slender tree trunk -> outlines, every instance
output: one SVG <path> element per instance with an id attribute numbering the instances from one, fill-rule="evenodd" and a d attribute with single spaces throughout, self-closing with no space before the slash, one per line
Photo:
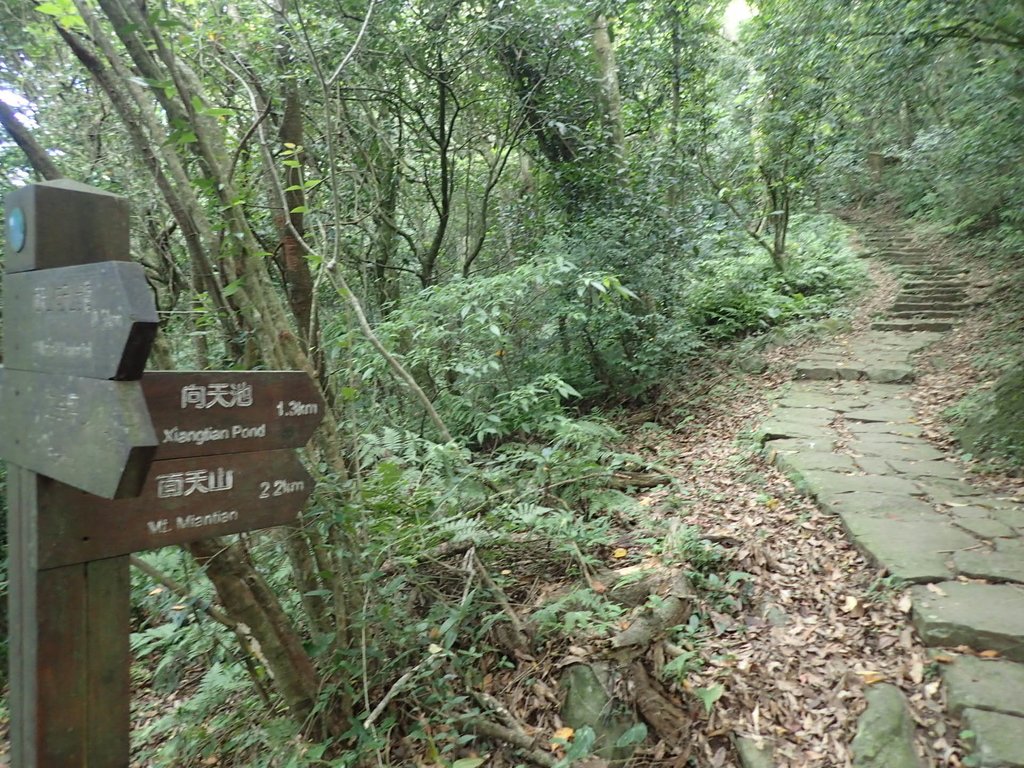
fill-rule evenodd
<path id="1" fill-rule="evenodd" d="M 608 19 L 602 11 L 594 15 L 591 26 L 593 47 L 597 64 L 598 91 L 602 122 L 604 126 L 607 144 L 616 160 L 621 164 L 625 159 L 625 141 L 618 73 L 614 49 L 611 39 Z"/>

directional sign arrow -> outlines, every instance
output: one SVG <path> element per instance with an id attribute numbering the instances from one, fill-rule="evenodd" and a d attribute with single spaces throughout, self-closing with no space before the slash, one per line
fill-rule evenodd
<path id="1" fill-rule="evenodd" d="M 159 443 L 156 459 L 162 459 L 301 447 L 309 440 L 323 416 L 325 404 L 314 381 L 305 373 L 292 371 L 222 372 L 146 372 L 140 380 Z"/>
<path id="2" fill-rule="evenodd" d="M 91 378 L 126 380 L 140 378 L 157 328 L 157 317 L 154 300 L 141 265 L 131 262 L 112 261 L 6 275 L 4 283 L 5 338 L 4 365 L 10 369 L 72 374 Z"/>
<path id="3" fill-rule="evenodd" d="M 228 534 L 258 529 L 294 521 L 312 490 L 313 482 L 291 449 L 153 462 L 139 498 L 108 501 L 43 478 L 38 485 L 38 568 L 51 568 Z"/>
<path id="4" fill-rule="evenodd" d="M 157 445 L 157 439 L 148 415 L 147 407 L 139 382 L 119 382 L 16 370 L 0 367 L 0 457 L 20 466 L 105 498 L 119 498 L 137 493 Z"/>

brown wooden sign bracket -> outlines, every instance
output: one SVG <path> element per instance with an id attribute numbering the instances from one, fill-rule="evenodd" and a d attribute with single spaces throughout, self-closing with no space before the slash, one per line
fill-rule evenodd
<path id="1" fill-rule="evenodd" d="M 10 622 L 12 768 L 126 768 L 129 760 L 129 553 L 293 522 L 312 490 L 312 480 L 291 449 L 304 446 L 321 420 L 325 404 L 313 380 L 299 372 L 143 372 L 157 329 L 156 309 L 141 266 L 130 261 L 127 203 L 121 198 L 75 182 L 62 180 L 23 187 L 7 196 L 5 216 L 6 246 L 4 366 L 0 367 L 0 458 L 7 459 Z"/>

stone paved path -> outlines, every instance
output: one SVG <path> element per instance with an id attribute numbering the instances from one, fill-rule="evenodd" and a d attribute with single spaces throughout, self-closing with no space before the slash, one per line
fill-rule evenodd
<path id="1" fill-rule="evenodd" d="M 899 234 L 880 230 L 867 238 L 870 254 L 886 261 L 899 271 L 902 290 L 886 317 L 848 343 L 818 349 L 796 365 L 794 381 L 762 428 L 766 454 L 825 510 L 839 516 L 852 540 L 867 556 L 894 577 L 912 583 L 913 622 L 925 645 L 935 648 L 966 646 L 996 659 L 953 653 L 954 662 L 940 664 L 947 690 L 948 707 L 973 734 L 975 764 L 983 768 L 1024 767 L 1024 505 L 974 487 L 960 465 L 921 437 L 909 396 L 914 374 L 913 354 L 939 341 L 968 307 L 962 272 L 931 259 L 928 249 Z M 896 766 L 856 751 L 854 766 Z"/>

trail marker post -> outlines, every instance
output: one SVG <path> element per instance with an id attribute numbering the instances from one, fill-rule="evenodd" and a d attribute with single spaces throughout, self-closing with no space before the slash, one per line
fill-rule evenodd
<path id="1" fill-rule="evenodd" d="M 8 461 L 8 505 L 11 751 L 12 768 L 125 768 L 129 759 L 129 553 L 293 522 L 312 490 L 312 480 L 291 449 L 307 443 L 326 407 L 312 379 L 299 372 L 143 372 L 158 323 L 155 306 L 141 266 L 129 261 L 127 205 L 122 198 L 64 180 L 23 187 L 7 196 L 3 365 L 0 369 L 0 457 Z"/>

